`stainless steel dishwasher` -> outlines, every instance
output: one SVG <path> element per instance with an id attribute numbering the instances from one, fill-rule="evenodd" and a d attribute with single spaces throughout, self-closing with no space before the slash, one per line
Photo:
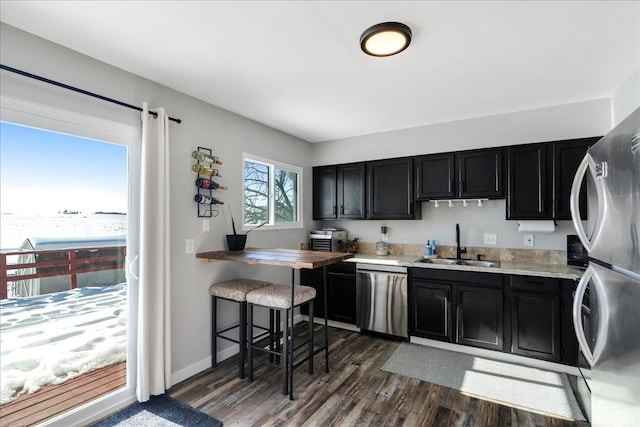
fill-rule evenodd
<path id="1" fill-rule="evenodd" d="M 356 325 L 362 329 L 400 337 L 408 339 L 408 314 L 407 291 L 407 267 L 365 264 L 356 264 Z"/>

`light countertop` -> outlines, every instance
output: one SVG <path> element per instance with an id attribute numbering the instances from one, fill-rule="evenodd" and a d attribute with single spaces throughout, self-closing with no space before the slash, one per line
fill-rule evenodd
<path id="1" fill-rule="evenodd" d="M 414 255 L 395 255 L 379 256 L 371 254 L 356 254 L 354 257 L 343 261 L 350 262 L 394 266 L 423 268 L 481 272 L 486 273 L 511 274 L 576 280 L 580 279 L 585 269 L 575 266 L 555 264 L 546 264 L 518 263 L 506 261 L 499 261 L 498 267 L 487 267 L 463 265 L 449 265 L 422 263 L 416 261 L 421 257 Z"/>

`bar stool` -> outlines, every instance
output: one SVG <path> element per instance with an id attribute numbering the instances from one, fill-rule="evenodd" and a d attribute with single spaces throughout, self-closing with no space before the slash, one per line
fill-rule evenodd
<path id="1" fill-rule="evenodd" d="M 313 375 L 313 357 L 314 353 L 313 326 L 314 300 L 316 293 L 315 289 L 308 286 L 293 286 L 293 302 L 291 285 L 281 285 L 277 284 L 249 292 L 246 297 L 248 306 L 248 314 L 249 334 L 248 343 L 249 371 L 248 376 L 249 382 L 253 382 L 253 358 L 254 350 L 262 351 L 282 358 L 284 362 L 282 365 L 283 395 L 290 394 L 290 399 L 293 400 L 293 351 L 306 345 L 309 347 L 307 357 L 301 360 L 298 365 L 308 361 L 308 373 Z M 253 337 L 253 310 L 255 304 L 284 314 L 284 328 L 282 338 L 282 347 L 278 344 L 277 349 L 272 346 L 268 349 L 254 344 Z M 289 315 L 293 316 L 293 308 L 305 303 L 309 303 L 309 325 L 307 339 L 298 347 L 294 349 L 294 335 L 289 322 Z M 276 337 L 276 343 L 280 338 L 279 333 Z"/>
<path id="2" fill-rule="evenodd" d="M 211 303 L 211 312 L 212 332 L 211 339 L 212 367 L 217 367 L 217 337 L 225 340 L 239 344 L 239 352 L 240 356 L 239 365 L 239 378 L 243 379 L 245 376 L 245 369 L 244 369 L 247 347 L 247 302 L 246 297 L 249 292 L 272 285 L 272 283 L 268 282 L 249 279 L 237 279 L 214 284 L 210 287 Z M 217 300 L 220 299 L 238 303 L 239 309 L 239 320 L 237 324 L 221 330 L 217 330 Z M 238 335 L 238 340 L 222 334 L 236 328 L 239 328 Z M 273 328 L 271 325 L 269 329 L 259 326 L 254 326 L 260 329 L 271 332 Z"/>

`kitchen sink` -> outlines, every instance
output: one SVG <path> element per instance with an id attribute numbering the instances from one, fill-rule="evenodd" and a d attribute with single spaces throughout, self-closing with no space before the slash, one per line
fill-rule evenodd
<path id="1" fill-rule="evenodd" d="M 499 266 L 499 262 L 497 261 L 468 260 L 464 259 L 438 258 L 422 258 L 416 261 L 422 263 L 427 263 L 445 265 L 464 265 L 482 267 L 490 268 L 494 268 Z"/>

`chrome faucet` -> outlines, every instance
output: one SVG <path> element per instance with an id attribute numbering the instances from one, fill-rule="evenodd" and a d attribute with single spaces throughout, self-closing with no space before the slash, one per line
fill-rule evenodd
<path id="1" fill-rule="evenodd" d="M 461 255 L 464 253 L 467 253 L 467 248 L 461 248 L 460 243 L 460 229 L 459 224 L 456 224 L 456 259 L 461 259 Z"/>

